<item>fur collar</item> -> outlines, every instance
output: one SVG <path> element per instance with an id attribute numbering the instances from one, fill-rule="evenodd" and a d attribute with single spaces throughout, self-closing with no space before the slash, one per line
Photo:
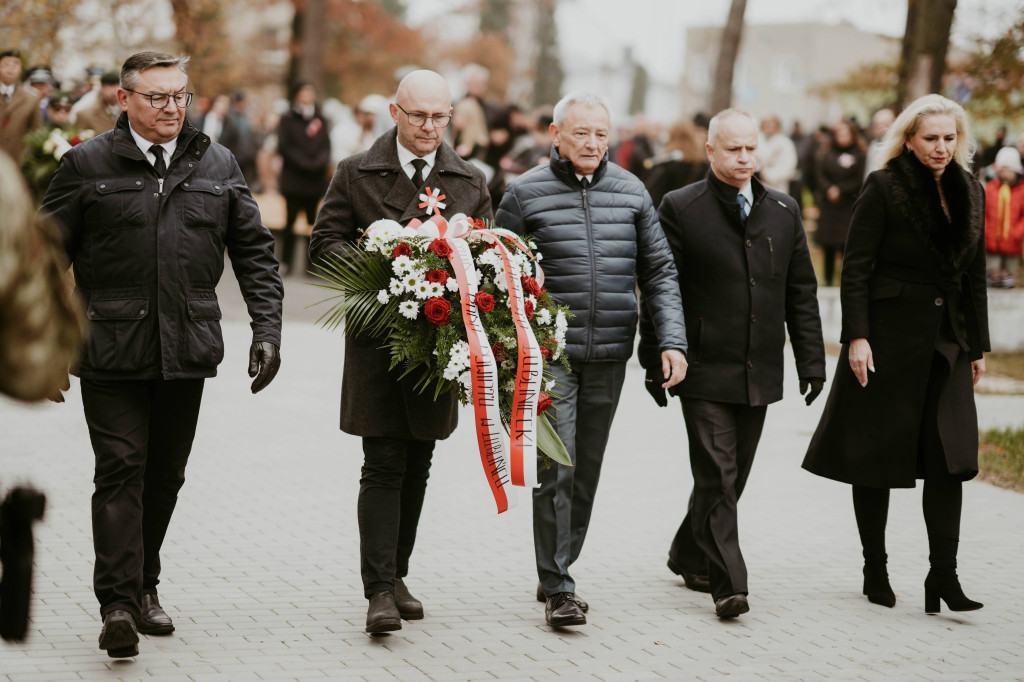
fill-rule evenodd
<path id="1" fill-rule="evenodd" d="M 905 218 L 922 237 L 946 274 L 953 274 L 963 270 L 971 259 L 984 230 L 984 190 L 974 177 L 952 160 L 941 177 L 941 183 L 952 220 L 947 219 L 940 203 L 938 188 L 931 171 L 910 152 L 906 150 L 902 155 L 891 160 L 886 167 L 892 181 L 894 201 Z"/>

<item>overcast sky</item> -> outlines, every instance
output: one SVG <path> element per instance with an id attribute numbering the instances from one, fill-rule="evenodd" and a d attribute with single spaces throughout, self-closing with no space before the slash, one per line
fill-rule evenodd
<path id="1" fill-rule="evenodd" d="M 684 55 L 684 38 L 687 27 L 724 24 L 731 2 L 727 0 L 559 0 L 558 20 L 563 60 L 575 58 L 586 61 L 598 62 L 612 54 L 617 58 L 625 47 L 631 46 L 637 59 L 659 80 L 676 80 L 681 74 Z M 748 23 L 783 23 L 818 21 L 828 23 L 847 21 L 862 29 L 892 36 L 902 36 L 906 19 L 906 0 L 748 0 L 745 18 Z M 992 35 L 1022 4 L 1021 0 L 958 0 L 953 39 L 977 33 Z M 431 16 L 442 15 L 447 9 L 475 4 L 472 0 L 416 0 L 409 3 L 408 18 L 412 24 Z"/>

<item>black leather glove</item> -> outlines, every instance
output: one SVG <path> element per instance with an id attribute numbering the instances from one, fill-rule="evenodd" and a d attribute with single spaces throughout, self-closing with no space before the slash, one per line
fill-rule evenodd
<path id="1" fill-rule="evenodd" d="M 665 381 L 659 366 L 647 369 L 645 384 L 645 388 L 659 407 L 666 407 L 668 403 L 666 391 L 661 386 Z"/>
<path id="2" fill-rule="evenodd" d="M 278 346 L 270 342 L 264 341 L 253 341 L 250 348 L 248 373 L 250 377 L 256 377 L 251 386 L 251 390 L 254 395 L 267 386 L 275 378 L 280 366 L 280 354 Z"/>
<path id="3" fill-rule="evenodd" d="M 824 378 L 808 378 L 806 379 L 800 379 L 800 391 L 801 395 L 806 393 L 805 402 L 809 407 L 823 390 Z"/>

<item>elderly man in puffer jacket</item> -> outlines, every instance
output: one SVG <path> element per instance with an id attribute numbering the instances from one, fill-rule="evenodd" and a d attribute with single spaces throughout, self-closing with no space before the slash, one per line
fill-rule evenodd
<path id="1" fill-rule="evenodd" d="M 686 372 L 686 333 L 674 261 L 650 197 L 638 178 L 607 160 L 610 113 L 601 98 L 588 93 L 570 93 L 556 105 L 551 130 L 554 141 L 550 163 L 523 174 L 507 189 L 496 216 L 495 224 L 531 238 L 542 254 L 547 290 L 556 302 L 569 307 L 573 315 L 567 334 L 566 351 L 573 369 L 569 375 L 554 362 L 556 429 L 576 466 L 539 466 L 539 486 L 533 496 L 535 548 L 539 579 L 537 599 L 545 602 L 545 621 L 554 626 L 586 624 L 587 603 L 577 596 L 569 568 L 580 554 L 586 536 L 606 444 L 634 343 L 638 314 L 635 286 L 638 282 L 658 331 L 665 388 L 682 381 Z"/>

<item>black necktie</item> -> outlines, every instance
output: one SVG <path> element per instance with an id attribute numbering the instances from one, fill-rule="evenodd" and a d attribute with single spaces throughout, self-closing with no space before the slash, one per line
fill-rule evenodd
<path id="1" fill-rule="evenodd" d="M 153 145 L 150 150 L 155 155 L 155 161 L 153 165 L 158 177 L 162 178 L 165 177 L 167 168 L 164 157 L 164 148 L 160 145 Z"/>
<path id="2" fill-rule="evenodd" d="M 426 161 L 420 158 L 411 160 L 411 162 L 415 169 L 415 171 L 411 179 L 417 189 L 423 185 L 424 179 L 422 172 L 427 163 Z"/>

